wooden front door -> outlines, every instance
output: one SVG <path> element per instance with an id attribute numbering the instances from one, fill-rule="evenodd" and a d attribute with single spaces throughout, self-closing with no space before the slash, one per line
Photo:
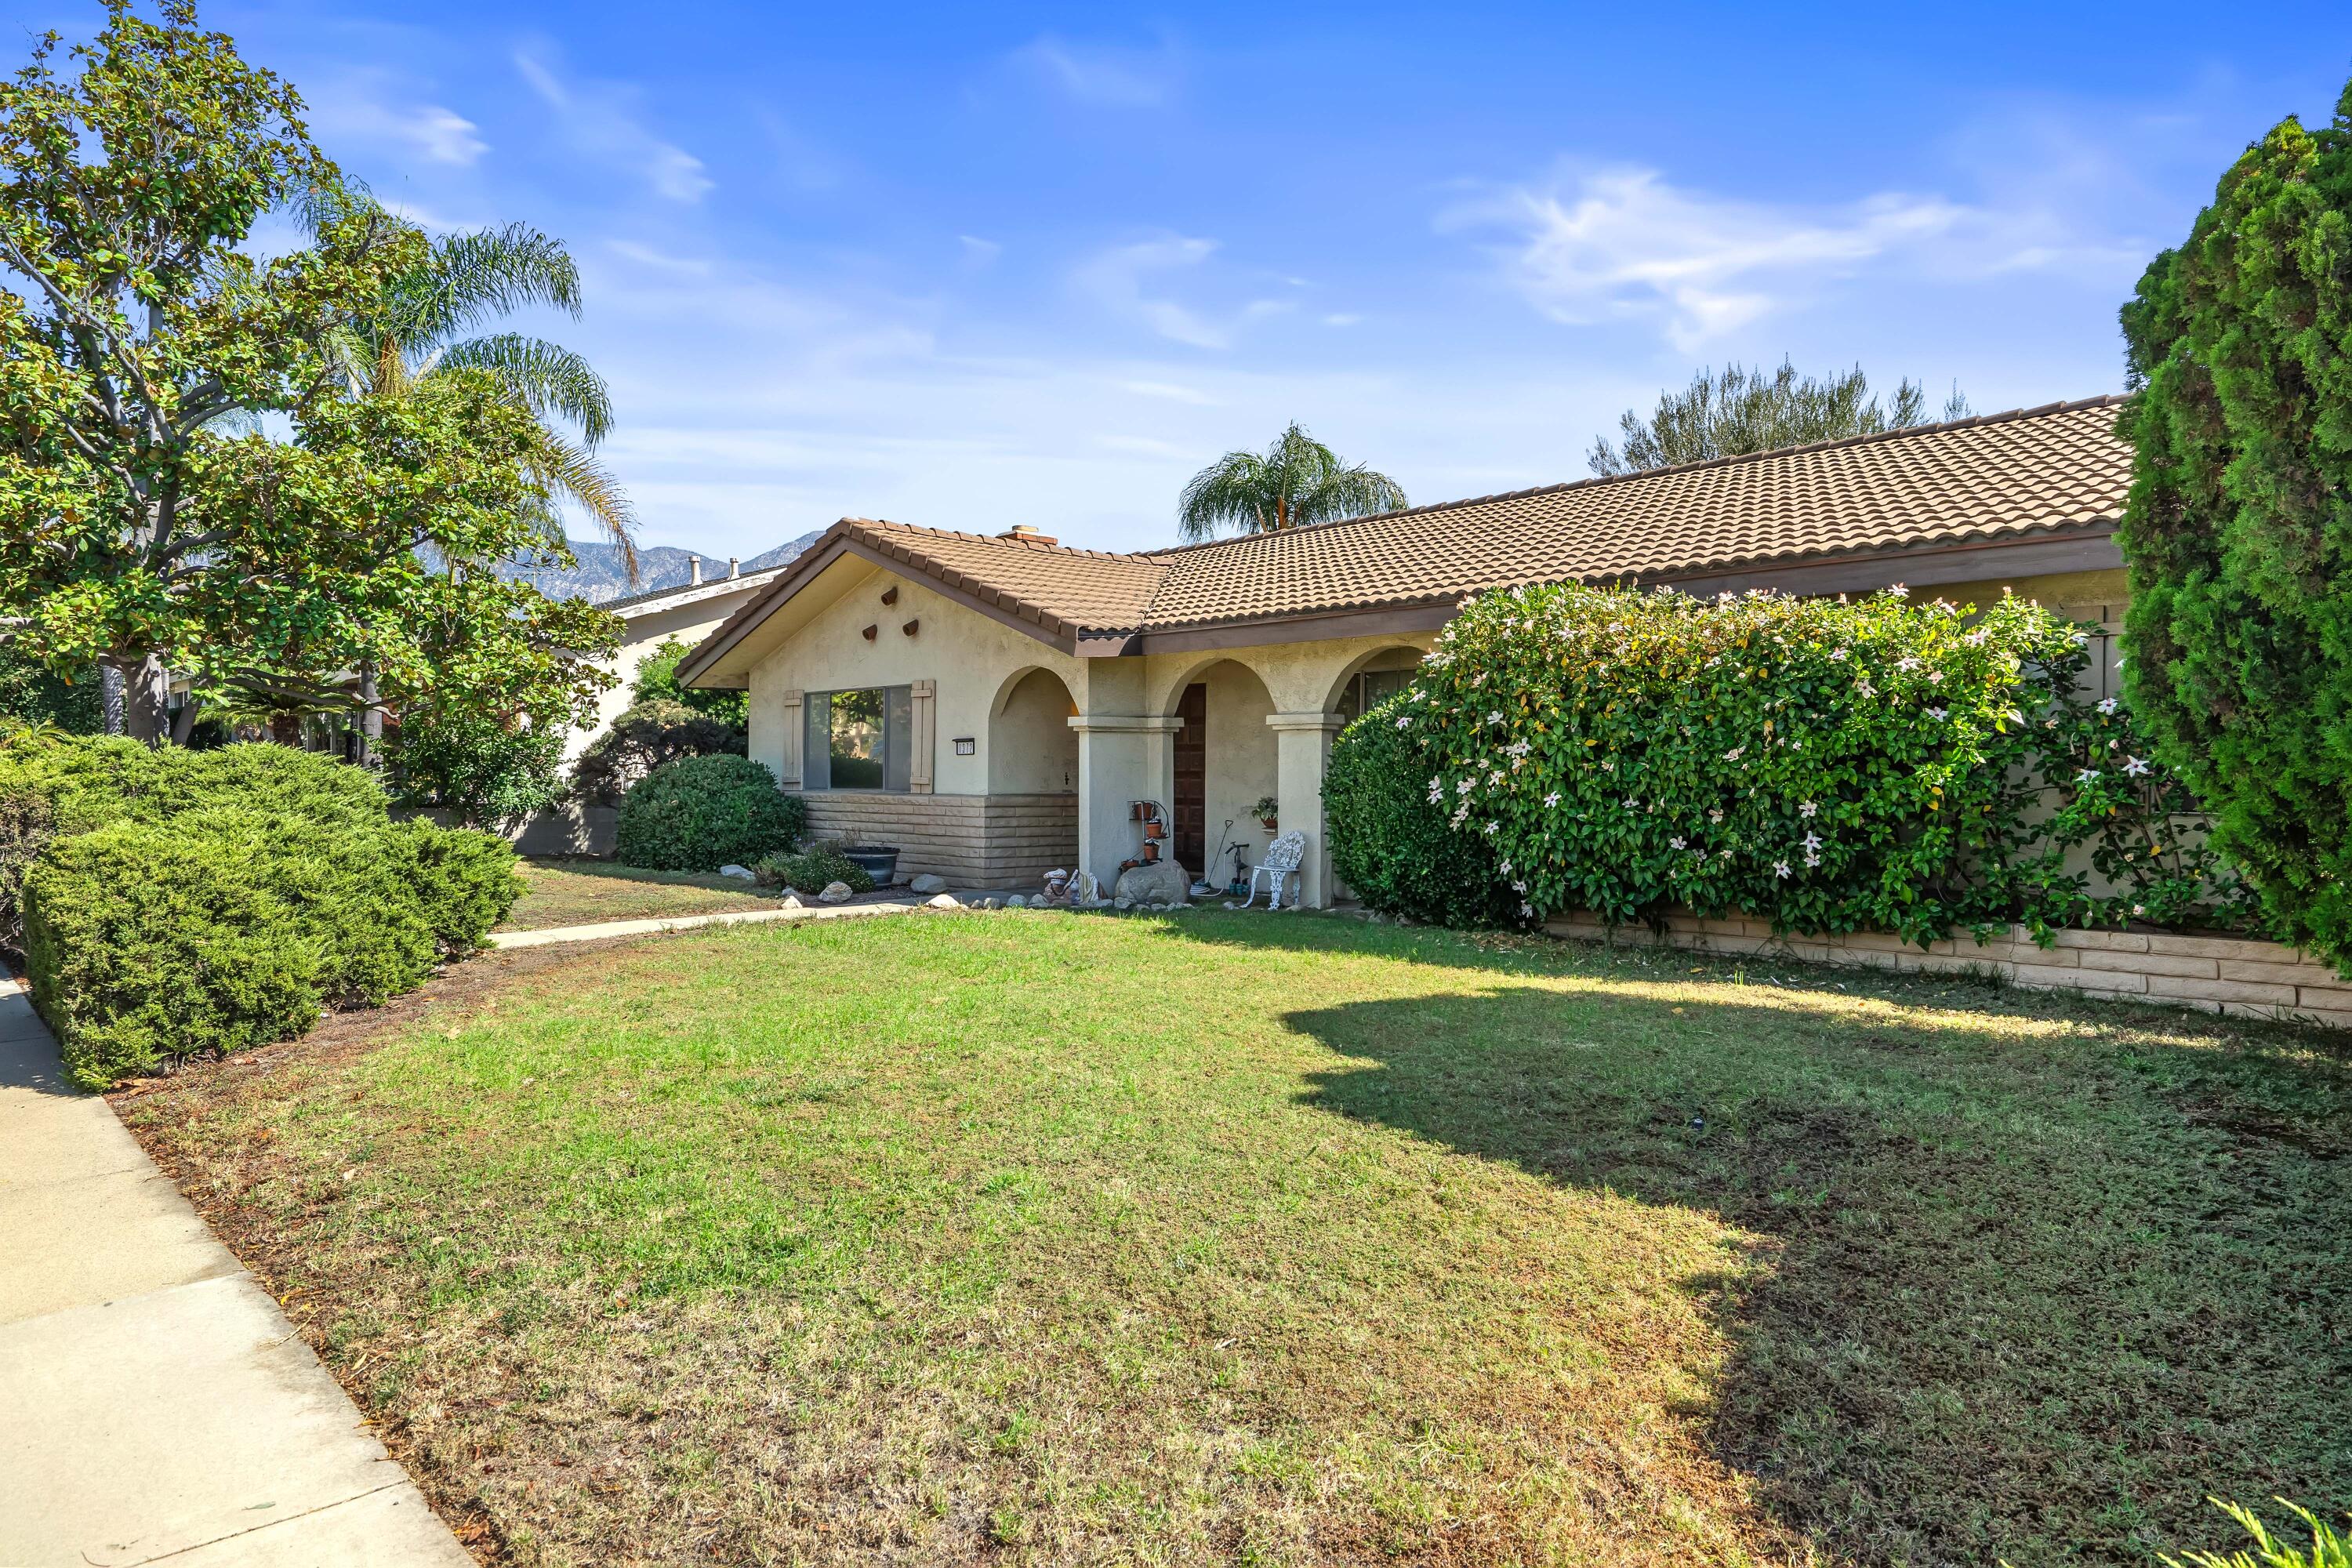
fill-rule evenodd
<path id="1" fill-rule="evenodd" d="M 1176 712 L 1181 725 L 1173 741 L 1174 791 L 1172 833 L 1174 858 L 1194 877 L 1206 877 L 1210 869 L 1204 866 L 1205 841 L 1206 684 L 1196 682 L 1186 687 Z"/>

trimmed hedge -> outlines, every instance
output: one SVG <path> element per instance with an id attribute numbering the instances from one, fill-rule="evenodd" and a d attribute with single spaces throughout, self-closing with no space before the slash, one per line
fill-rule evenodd
<path id="1" fill-rule="evenodd" d="M 1403 745 L 1391 755 L 1450 828 L 1487 840 L 1524 920 L 1585 908 L 1613 921 L 1658 921 L 1673 909 L 1766 916 L 1778 929 L 1811 933 L 1884 930 L 1922 942 L 2018 919 L 2035 930 L 2136 919 L 2225 921 L 2243 910 L 2242 887 L 2205 848 L 2189 801 L 2116 703 L 2080 696 L 2087 634 L 2029 603 L 2008 598 L 1970 620 L 1947 604 L 1908 605 L 1899 588 L 1853 604 L 1758 594 L 1705 601 L 1680 594 L 1555 585 L 1490 594 L 1468 605 L 1381 721 Z M 1334 842 L 1383 831 L 1377 822 L 1339 820 Z M 2120 885 L 2094 893 L 2093 868 Z"/>
<path id="2" fill-rule="evenodd" d="M 1453 830 L 1444 809 L 1426 798 L 1418 744 L 1396 721 L 1410 706 L 1402 693 L 1351 723 L 1334 742 L 1323 791 L 1335 870 L 1367 906 L 1383 912 L 1455 927 L 1482 928 L 1515 924 L 1520 901 L 1498 869 L 1496 852 L 1484 837 Z"/>
<path id="3" fill-rule="evenodd" d="M 784 795 L 767 766 L 730 753 L 684 758 L 667 763 L 630 787 L 618 814 L 615 858 L 623 864 L 652 869 L 710 872 L 727 864 L 749 865 L 772 853 L 789 853 L 805 832 L 805 805 L 798 795 Z"/>
<path id="4" fill-rule="evenodd" d="M 510 845 L 485 834 L 391 820 L 384 794 L 370 774 L 332 759 L 267 744 L 156 752 L 123 741 L 15 741 L 0 743 L 0 891 L 11 892 L 36 1003 L 58 1037 L 70 1077 L 94 1089 L 184 1057 L 232 1051 L 301 1035 L 328 1005 L 373 1004 L 418 985 L 444 958 L 473 951 L 520 894 Z"/>

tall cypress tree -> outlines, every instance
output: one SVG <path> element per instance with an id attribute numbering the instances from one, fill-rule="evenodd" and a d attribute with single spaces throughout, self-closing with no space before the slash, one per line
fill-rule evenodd
<path id="1" fill-rule="evenodd" d="M 2134 481 L 2121 536 L 2131 584 L 2126 683 L 2135 711 L 2211 814 L 2215 843 L 2244 868 L 2284 937 L 2309 943 L 2352 971 L 2352 87 L 2327 128 L 2312 132 L 2290 116 L 2231 167 L 2183 246 L 2156 258 L 2121 315 L 2135 395 L 2118 422 L 2136 451 Z"/>

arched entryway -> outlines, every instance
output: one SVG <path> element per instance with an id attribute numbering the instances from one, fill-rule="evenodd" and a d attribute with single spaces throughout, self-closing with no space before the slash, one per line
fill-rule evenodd
<path id="1" fill-rule="evenodd" d="M 1258 802 L 1277 795 L 1277 739 L 1266 721 L 1276 707 L 1265 683 L 1249 666 L 1229 658 L 1206 663 L 1173 685 L 1170 714 L 1181 721 L 1173 737 L 1173 798 L 1171 802 L 1172 854 L 1188 871 L 1221 886 L 1233 870 L 1232 847 L 1240 845 L 1245 863 L 1254 864 L 1271 837 L 1258 820 Z"/>
<path id="2" fill-rule="evenodd" d="M 1079 842 L 1079 738 L 1068 722 L 1078 711 L 1068 688 L 1055 672 L 1041 667 L 1017 672 L 1004 680 L 992 707 L 987 731 L 983 882 L 993 889 L 1035 891 L 1048 869 L 1076 865 Z"/>
<path id="3" fill-rule="evenodd" d="M 1343 721 L 1350 721 L 1403 689 L 1424 656 L 1423 648 L 1402 645 L 1372 651 L 1352 661 L 1336 681 L 1325 702 L 1325 710 L 1338 714 Z"/>

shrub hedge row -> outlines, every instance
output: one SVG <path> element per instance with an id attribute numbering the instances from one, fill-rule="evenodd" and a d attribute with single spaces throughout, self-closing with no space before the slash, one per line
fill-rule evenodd
<path id="1" fill-rule="evenodd" d="M 331 1004 L 374 1003 L 416 986 L 442 959 L 475 949 L 520 893 L 510 846 L 488 835 L 390 819 L 385 795 L 371 774 L 331 759 L 273 745 L 237 745 L 204 752 L 149 749 L 126 741 L 14 737 L 0 742 L 0 892 L 40 1010 L 58 1035 L 70 1077 L 97 1089 L 180 1058 L 230 1051 L 299 1035 Z"/>
<path id="2" fill-rule="evenodd" d="M 1469 850 L 1439 848 L 1433 824 L 1486 844 L 1520 920 L 1585 908 L 1615 921 L 1660 920 L 1671 910 L 1759 915 L 1793 932 L 1885 930 L 1922 942 L 2018 919 L 2035 930 L 2129 919 L 2230 921 L 2245 907 L 2242 888 L 2205 849 L 2189 802 L 2116 703 L 2082 695 L 2086 634 L 2029 603 L 2008 598 L 1971 618 L 1943 603 L 1912 605 L 1898 589 L 1852 604 L 1759 594 L 1718 598 L 1565 585 L 1494 593 L 1474 601 L 1444 632 L 1409 689 L 1349 728 L 1335 749 L 1334 775 L 1384 772 L 1379 788 L 1349 784 L 1330 798 L 1335 845 L 1397 843 L 1445 877 L 1475 875 L 1481 863 Z M 1341 868 L 1370 901 L 1409 913 L 1434 912 L 1426 897 L 1369 868 Z"/>

